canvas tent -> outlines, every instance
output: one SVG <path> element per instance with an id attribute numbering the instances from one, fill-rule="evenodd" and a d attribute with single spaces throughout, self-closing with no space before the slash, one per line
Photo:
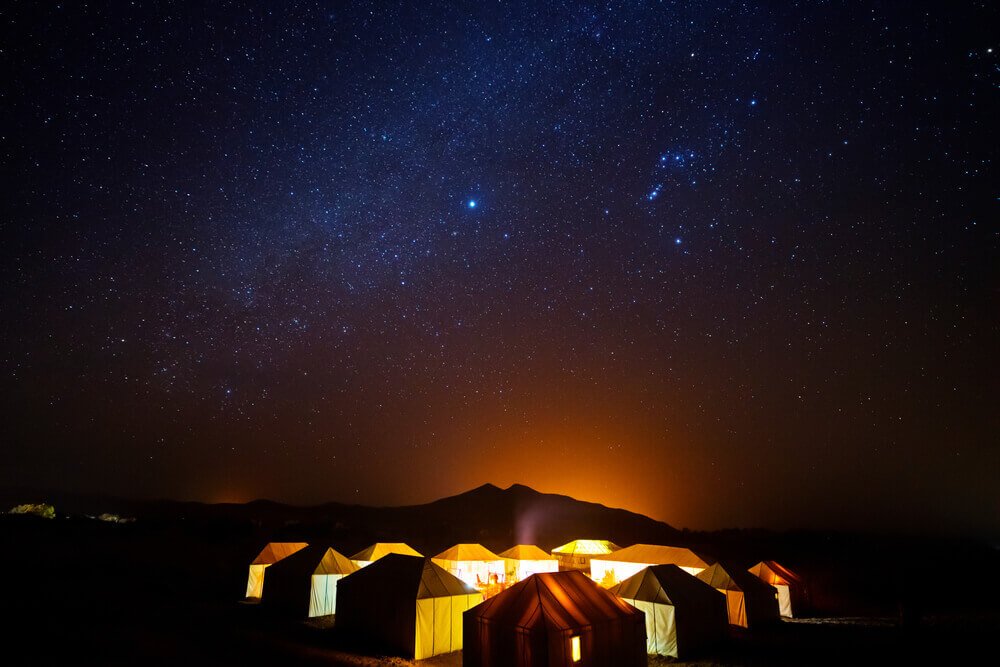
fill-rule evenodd
<path id="1" fill-rule="evenodd" d="M 750 573 L 776 589 L 778 593 L 779 612 L 782 617 L 790 618 L 794 617 L 794 606 L 801 604 L 803 593 L 802 579 L 796 574 L 774 561 L 761 561 L 749 569 Z"/>
<path id="2" fill-rule="evenodd" d="M 466 667 L 553 666 L 573 665 L 594 666 L 612 665 L 628 667 L 647 665 L 644 617 L 641 613 L 592 581 L 581 571 L 537 573 L 465 613 L 463 663 Z"/>
<path id="3" fill-rule="evenodd" d="M 506 576 L 505 581 L 510 584 L 520 581 L 535 573 L 542 572 L 558 572 L 558 561 L 535 545 L 517 545 L 499 554 L 504 559 Z"/>
<path id="4" fill-rule="evenodd" d="M 713 587 L 726 595 L 729 624 L 750 628 L 763 624 L 779 620 L 777 590 L 746 571 L 716 563 L 697 575 L 697 578 Z"/>
<path id="5" fill-rule="evenodd" d="M 612 593 L 645 613 L 647 653 L 685 659 L 705 646 L 719 641 L 725 637 L 728 620 L 725 596 L 676 565 L 668 564 L 645 568 L 611 589 Z"/>
<path id="6" fill-rule="evenodd" d="M 315 617 L 335 614 L 338 581 L 359 569 L 353 562 L 332 548 L 314 545 L 298 551 L 269 567 L 267 577 L 268 585 L 263 591 L 261 603 L 270 608 L 298 617 Z"/>
<path id="7" fill-rule="evenodd" d="M 306 547 L 308 543 L 287 543 L 273 542 L 267 544 L 250 565 L 246 594 L 246 598 L 253 599 L 260 599 L 263 590 L 264 574 L 267 567 L 296 552 Z"/>
<path id="8" fill-rule="evenodd" d="M 353 555 L 351 559 L 359 567 L 365 567 L 375 561 L 391 553 L 421 557 L 423 555 L 404 543 L 376 543 Z"/>
<path id="9" fill-rule="evenodd" d="M 560 570 L 578 570 L 589 573 L 591 559 L 596 556 L 603 556 L 617 551 L 621 548 L 612 542 L 606 540 L 578 539 L 561 546 L 552 551 L 552 556 L 558 560 Z"/>
<path id="10" fill-rule="evenodd" d="M 630 577 L 646 567 L 653 565 L 673 564 L 694 575 L 708 567 L 708 563 L 688 548 L 642 544 L 636 544 L 603 556 L 594 556 L 591 561 L 591 578 L 601 584 L 610 587 Z"/>
<path id="11" fill-rule="evenodd" d="M 503 581 L 505 574 L 505 566 L 502 558 L 479 544 L 457 544 L 431 558 L 433 562 L 471 586 L 481 588 L 491 583 L 491 575 L 495 575 L 498 581 Z"/>
<path id="12" fill-rule="evenodd" d="M 394 554 L 390 554 L 340 581 L 338 586 L 337 617 L 338 628 L 348 636 L 353 636 L 375 643 L 381 651 L 408 658 L 421 659 L 462 649 L 462 613 L 482 601 L 482 595 L 426 558 Z"/>

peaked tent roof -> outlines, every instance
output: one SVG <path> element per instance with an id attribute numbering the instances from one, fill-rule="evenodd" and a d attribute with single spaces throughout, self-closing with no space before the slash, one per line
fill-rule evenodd
<path id="1" fill-rule="evenodd" d="M 433 557 L 435 559 L 457 561 L 492 561 L 501 560 L 501 557 L 479 544 L 465 543 L 459 543 Z"/>
<path id="2" fill-rule="evenodd" d="M 352 584 L 363 586 L 367 582 L 379 581 L 393 590 L 404 592 L 416 599 L 472 594 L 479 592 L 428 559 L 421 557 L 397 554 L 389 554 L 351 575 Z"/>
<path id="3" fill-rule="evenodd" d="M 681 567 L 702 568 L 707 568 L 709 564 L 688 548 L 659 545 L 637 544 L 616 551 L 601 560 L 636 563 L 673 564 Z"/>
<path id="4" fill-rule="evenodd" d="M 264 548 L 252 562 L 251 565 L 258 565 L 262 564 L 267 565 L 273 564 L 308 546 L 308 542 L 292 543 L 272 542 L 267 544 Z"/>
<path id="5" fill-rule="evenodd" d="M 716 563 L 695 576 L 700 580 L 717 589 L 728 590 L 735 590 L 747 592 L 762 591 L 773 597 L 774 590 L 771 586 L 749 572 L 732 567 L 726 568 L 720 563 Z"/>
<path id="6" fill-rule="evenodd" d="M 353 562 L 345 556 L 332 548 L 328 548 L 320 561 L 313 574 L 331 575 L 338 574 L 346 575 L 357 571 L 360 568 Z"/>
<path id="7" fill-rule="evenodd" d="M 421 554 L 405 543 L 376 543 L 353 555 L 350 560 L 365 561 L 375 561 L 391 553 L 422 557 Z"/>
<path id="8" fill-rule="evenodd" d="M 610 589 L 611 593 L 623 598 L 662 604 L 679 605 L 701 598 L 716 596 L 721 599 L 721 595 L 715 588 L 672 564 L 664 564 L 646 568 Z"/>
<path id="9" fill-rule="evenodd" d="M 577 539 L 554 549 L 552 553 L 591 555 L 599 555 L 608 554 L 620 550 L 619 546 L 607 540 L 581 539 Z"/>
<path id="10" fill-rule="evenodd" d="M 801 577 L 774 561 L 762 561 L 748 569 L 749 572 L 770 585 L 789 585 L 801 582 Z"/>
<path id="11" fill-rule="evenodd" d="M 611 621 L 621 617 L 643 613 L 606 590 L 578 570 L 554 573 L 538 573 L 522 581 L 471 609 L 465 614 L 487 619 L 491 622 L 527 629 L 544 627 L 559 630 L 569 629 Z"/>
<path id="12" fill-rule="evenodd" d="M 551 554 L 544 551 L 535 545 L 527 545 L 519 544 L 499 554 L 499 557 L 516 560 L 553 560 Z"/>

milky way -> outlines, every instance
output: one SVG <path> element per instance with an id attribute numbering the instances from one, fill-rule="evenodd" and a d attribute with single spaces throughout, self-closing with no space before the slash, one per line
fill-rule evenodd
<path id="1" fill-rule="evenodd" d="M 214 3 L 69 3 L 2 8 L 2 160 L 6 184 L 0 232 L 0 394 L 5 415 L 2 484 L 217 500 L 419 502 L 485 482 L 519 482 L 645 512 L 678 525 L 999 529 L 996 501 L 985 501 L 1000 469 L 997 435 L 997 127 L 1000 74 L 992 4 L 744 3 Z"/>

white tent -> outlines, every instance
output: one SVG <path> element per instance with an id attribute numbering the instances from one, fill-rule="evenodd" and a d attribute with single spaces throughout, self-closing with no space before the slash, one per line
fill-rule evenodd
<path id="1" fill-rule="evenodd" d="M 517 545 L 499 554 L 504 559 L 506 574 L 506 584 L 512 584 L 522 580 L 536 573 L 558 571 L 558 561 L 535 545 Z"/>
<path id="2" fill-rule="evenodd" d="M 505 577 L 505 565 L 502 558 L 479 544 L 457 544 L 432 558 L 433 562 L 471 586 L 479 588 L 491 583 L 491 575 L 495 575 L 498 582 L 503 582 Z"/>
<path id="3" fill-rule="evenodd" d="M 647 653 L 685 659 L 702 648 L 725 638 L 728 622 L 725 596 L 675 565 L 656 565 L 642 570 L 611 589 L 611 592 L 645 613 L 646 625 Z"/>
<path id="4" fill-rule="evenodd" d="M 726 596 L 729 624 L 750 628 L 767 623 L 779 621 L 778 595 L 775 588 L 748 572 L 731 567 L 727 569 L 720 563 L 716 563 L 698 574 L 697 578 L 711 586 Z"/>
<path id="5" fill-rule="evenodd" d="M 264 580 L 264 574 L 267 567 L 296 552 L 306 547 L 308 543 L 282 543 L 274 542 L 266 545 L 250 565 L 249 570 L 246 598 L 251 599 L 259 599 L 262 593 Z"/>
<path id="6" fill-rule="evenodd" d="M 793 598 L 801 599 L 802 579 L 787 568 L 774 561 L 762 561 L 750 568 L 749 572 L 775 588 L 778 594 L 779 610 L 781 617 L 794 618 L 793 607 Z"/>
<path id="7" fill-rule="evenodd" d="M 590 575 L 593 580 L 607 587 L 612 586 L 628 578 L 649 566 L 671 564 L 679 567 L 690 574 L 695 575 L 708 567 L 708 563 L 688 548 L 658 545 L 636 544 L 606 555 L 594 556 L 590 562 Z"/>
<path id="8" fill-rule="evenodd" d="M 359 569 L 353 562 L 332 548 L 314 545 L 298 551 L 269 567 L 267 576 L 268 584 L 262 595 L 262 603 L 270 607 L 284 611 L 296 617 L 312 617 L 336 614 L 337 582 Z"/>
<path id="9" fill-rule="evenodd" d="M 338 585 L 338 629 L 346 636 L 362 638 L 390 655 L 397 655 L 418 660 L 445 653 L 461 650 L 463 646 L 462 622 L 464 612 L 483 601 L 481 594 L 427 559 L 395 554 L 390 555 L 344 578 Z"/>
<path id="10" fill-rule="evenodd" d="M 577 539 L 553 549 L 551 555 L 559 561 L 560 571 L 573 570 L 578 570 L 589 573 L 591 559 L 595 557 L 603 557 L 620 549 L 619 546 L 608 540 L 586 539 Z"/>

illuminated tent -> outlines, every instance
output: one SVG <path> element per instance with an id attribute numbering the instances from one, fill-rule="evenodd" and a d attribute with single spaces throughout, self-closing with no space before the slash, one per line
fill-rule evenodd
<path id="1" fill-rule="evenodd" d="M 463 663 L 467 667 L 542 666 L 546 667 L 578 665 L 591 666 L 643 666 L 647 664 L 644 615 L 592 581 L 581 571 L 538 573 L 516 584 L 465 613 Z"/>
<path id="2" fill-rule="evenodd" d="M 421 659 L 462 649 L 462 613 L 482 601 L 481 594 L 428 559 L 391 553 L 345 578 L 338 583 L 337 626 L 347 636 L 353 636 L 376 643 L 380 649 L 406 658 Z"/>
<path id="3" fill-rule="evenodd" d="M 296 552 L 306 547 L 308 543 L 279 543 L 275 542 L 267 544 L 250 565 L 246 594 L 246 598 L 259 599 L 263 590 L 264 574 L 267 567 Z"/>
<path id="4" fill-rule="evenodd" d="M 728 619 L 730 624 L 751 628 L 767 623 L 779 620 L 779 611 L 776 589 L 748 572 L 735 568 L 724 568 L 720 563 L 716 563 L 697 575 L 697 578 L 713 587 L 726 595 Z"/>
<path id="5" fill-rule="evenodd" d="M 359 567 L 364 567 L 381 558 L 391 553 L 422 557 L 420 553 L 404 543 L 376 543 L 353 555 L 351 559 Z"/>
<path id="6" fill-rule="evenodd" d="M 433 562 L 471 586 L 477 587 L 486 585 L 490 583 L 490 575 L 496 575 L 498 581 L 502 581 L 505 575 L 505 564 L 501 557 L 479 544 L 457 544 L 431 558 Z"/>
<path id="7" fill-rule="evenodd" d="M 619 550 L 619 546 L 607 540 L 578 539 L 561 546 L 552 551 L 552 556 L 558 560 L 560 570 L 579 570 L 590 573 L 590 560 L 595 556 L 603 556 Z"/>
<path id="8" fill-rule="evenodd" d="M 359 569 L 352 561 L 331 548 L 314 545 L 302 549 L 269 567 L 267 576 L 268 586 L 263 590 L 262 605 L 299 617 L 312 617 L 336 614 L 337 582 Z"/>
<path id="9" fill-rule="evenodd" d="M 637 544 L 619 550 L 609 555 L 593 558 L 590 562 L 592 579 L 608 587 L 612 586 L 630 577 L 648 566 L 670 564 L 676 565 L 690 574 L 696 574 L 708 567 L 707 563 L 688 548 L 642 544 Z"/>
<path id="10" fill-rule="evenodd" d="M 535 545 L 517 545 L 499 554 L 504 559 L 507 583 L 513 583 L 525 579 L 532 574 L 540 572 L 558 572 L 558 561 Z"/>
<path id="11" fill-rule="evenodd" d="M 728 622 L 725 596 L 676 565 L 668 564 L 645 568 L 614 587 L 610 591 L 645 613 L 647 653 L 685 659 L 705 646 L 719 641 L 725 637 Z"/>
<path id="12" fill-rule="evenodd" d="M 778 593 L 779 611 L 782 617 L 793 618 L 793 597 L 796 601 L 796 607 L 802 599 L 803 593 L 802 578 L 774 561 L 762 561 L 750 568 L 749 572 L 768 584 L 776 588 Z"/>

